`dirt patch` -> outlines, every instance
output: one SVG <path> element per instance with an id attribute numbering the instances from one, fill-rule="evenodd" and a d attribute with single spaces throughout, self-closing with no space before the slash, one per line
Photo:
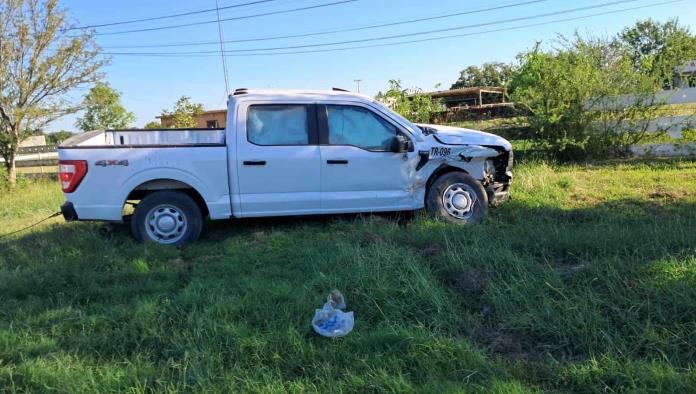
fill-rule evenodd
<path id="1" fill-rule="evenodd" d="M 259 245 L 263 243 L 264 242 L 266 237 L 266 233 L 263 231 L 255 231 L 251 234 L 249 243 L 253 246 Z"/>
<path id="2" fill-rule="evenodd" d="M 476 333 L 473 339 L 489 353 L 503 355 L 509 357 L 527 359 L 533 354 L 532 349 L 534 348 L 532 339 L 511 330 L 507 330 L 501 327 L 497 327 L 489 330 L 482 330 Z"/>
<path id="3" fill-rule="evenodd" d="M 574 210 L 562 211 L 555 215 L 559 222 L 570 223 L 587 223 L 595 221 L 598 219 L 598 215 L 596 213 L 585 210 L 579 209 Z"/>
<path id="4" fill-rule="evenodd" d="M 490 272 L 482 268 L 475 268 L 466 268 L 462 271 L 457 273 L 450 273 L 445 280 L 446 280 L 448 285 L 459 293 L 467 297 L 479 299 L 484 294 L 487 289 L 490 278 Z"/>
<path id="5" fill-rule="evenodd" d="M 177 259 L 169 260 L 168 263 L 171 267 L 178 269 L 177 270 L 185 271 L 190 269 L 191 267 L 191 263 L 181 258 L 175 258 Z"/>
<path id="6" fill-rule="evenodd" d="M 437 258 L 443 254 L 444 250 L 442 246 L 438 244 L 430 244 L 418 249 L 416 253 L 426 260 L 429 260 Z"/>
<path id="7" fill-rule="evenodd" d="M 487 354 L 495 355 L 509 359 L 518 360 L 529 362 L 542 362 L 550 357 L 556 360 L 577 361 L 581 361 L 586 359 L 587 355 L 579 353 L 575 353 L 561 347 L 552 345 L 553 340 L 549 338 L 541 338 L 526 334 L 520 330 L 515 330 L 499 325 L 488 329 L 482 329 L 473 335 L 471 339 L 480 346 Z"/>
<path id="8" fill-rule="evenodd" d="M 109 237 L 113 234 L 116 229 L 116 226 L 112 223 L 105 223 L 99 228 L 98 233 L 103 237 Z"/>
<path id="9" fill-rule="evenodd" d="M 688 196 L 688 193 L 680 191 L 668 190 L 658 188 L 649 194 L 649 198 L 654 200 L 658 200 L 665 201 L 671 203 L 678 201 L 680 199 Z"/>
<path id="10" fill-rule="evenodd" d="M 382 236 L 372 233 L 367 232 L 365 235 L 360 241 L 360 246 L 363 247 L 367 247 L 372 245 L 384 243 L 384 239 Z"/>
<path id="11" fill-rule="evenodd" d="M 388 225 L 393 223 L 393 219 L 392 221 L 386 214 L 371 214 L 365 216 L 366 220 L 374 224 L 383 225 Z"/>
<path id="12" fill-rule="evenodd" d="M 456 272 L 447 272 L 443 274 L 443 282 L 462 296 L 459 305 L 470 313 L 475 314 L 481 325 L 475 328 L 470 328 L 465 336 L 488 354 L 492 356 L 497 356 L 507 359 L 528 362 L 543 362 L 550 357 L 560 360 L 584 360 L 586 355 L 575 353 L 570 349 L 558 343 L 557 339 L 534 336 L 525 330 L 508 328 L 496 313 L 495 306 L 486 299 L 485 295 L 494 274 L 485 268 L 470 267 Z M 581 269 L 579 264 L 564 264 L 563 269 L 573 272 Z"/>

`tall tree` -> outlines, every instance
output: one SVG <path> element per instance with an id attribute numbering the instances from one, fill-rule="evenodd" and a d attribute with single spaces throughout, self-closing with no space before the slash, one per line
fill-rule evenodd
<path id="1" fill-rule="evenodd" d="M 135 119 L 135 115 L 125 109 L 121 102 L 121 93 L 112 88 L 107 83 L 97 83 L 89 92 L 84 99 L 85 112 L 84 117 L 78 119 L 76 123 L 77 127 L 84 131 L 104 129 L 126 129 Z"/>
<path id="2" fill-rule="evenodd" d="M 190 97 L 186 96 L 182 96 L 175 104 L 172 110 L 162 110 L 162 116 L 170 116 L 174 118 L 170 128 L 189 128 L 196 127 L 197 123 L 195 117 L 200 115 L 204 112 L 203 104 L 197 103 L 192 103 Z"/>
<path id="3" fill-rule="evenodd" d="M 51 121 L 80 109 L 80 104 L 69 102 L 66 95 L 75 88 L 96 82 L 100 76 L 98 71 L 106 61 L 100 58 L 93 32 L 86 30 L 69 30 L 72 26 L 68 21 L 66 11 L 58 6 L 57 0 L 1 0 L 0 5 L 0 154 L 4 157 L 11 185 L 16 182 L 16 156 L 19 144 L 25 135 L 25 130 L 39 129 Z"/>
<path id="4" fill-rule="evenodd" d="M 486 62 L 482 67 L 474 66 L 470 66 L 460 72 L 460 76 L 456 82 L 450 87 L 452 89 L 483 86 L 506 87 L 513 78 L 516 72 L 515 66 L 499 62 Z"/>
<path id="5" fill-rule="evenodd" d="M 680 25 L 677 19 L 671 19 L 664 23 L 650 19 L 637 22 L 634 26 L 624 29 L 617 38 L 618 43 L 626 49 L 636 70 L 644 74 L 654 76 L 665 87 L 673 87 L 677 68 L 692 60 L 696 59 L 696 37 L 688 27 Z"/>

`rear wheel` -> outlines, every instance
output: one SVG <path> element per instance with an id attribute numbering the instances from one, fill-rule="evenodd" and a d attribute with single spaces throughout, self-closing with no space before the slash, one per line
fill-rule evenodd
<path id="1" fill-rule="evenodd" d="M 427 191 L 426 202 L 426 209 L 431 215 L 453 223 L 463 224 L 480 222 L 487 215 L 488 207 L 488 200 L 487 195 L 481 183 L 474 178 L 467 174 L 462 172 L 452 172 L 439 177 L 435 180 Z"/>
<path id="2" fill-rule="evenodd" d="M 200 209 L 194 200 L 185 193 L 177 191 L 158 191 L 145 196 L 137 206 L 131 220 L 131 230 L 135 239 L 142 242 L 153 242 L 161 244 L 178 246 L 187 244 L 194 241 L 199 237 L 202 227 L 202 215 Z"/>

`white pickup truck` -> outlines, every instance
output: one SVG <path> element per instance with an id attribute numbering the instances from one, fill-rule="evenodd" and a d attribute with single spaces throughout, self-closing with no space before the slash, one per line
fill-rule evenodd
<path id="1" fill-rule="evenodd" d="M 411 210 L 425 208 L 433 215 L 455 223 L 476 222 L 485 216 L 489 205 L 507 200 L 511 181 L 512 152 L 510 143 L 499 136 L 471 130 L 431 125 L 416 125 L 371 98 L 337 89 L 330 91 L 291 91 L 238 89 L 229 97 L 227 129 L 112 130 L 88 132 L 65 141 L 59 148 L 60 179 L 66 200 L 61 209 L 66 220 L 130 221 L 132 233 L 137 240 L 176 245 L 186 244 L 199 238 L 204 217 L 212 219 Z M 135 205 L 132 215 L 126 215 L 126 204 Z"/>

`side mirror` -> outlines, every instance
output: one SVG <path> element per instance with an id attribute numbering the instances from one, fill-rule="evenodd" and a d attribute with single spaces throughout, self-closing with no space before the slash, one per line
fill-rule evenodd
<path id="1" fill-rule="evenodd" d="M 392 140 L 392 144 L 391 148 L 392 152 L 397 153 L 403 153 L 408 152 L 413 150 L 413 145 L 412 141 L 408 138 L 402 135 L 398 135 Z"/>

